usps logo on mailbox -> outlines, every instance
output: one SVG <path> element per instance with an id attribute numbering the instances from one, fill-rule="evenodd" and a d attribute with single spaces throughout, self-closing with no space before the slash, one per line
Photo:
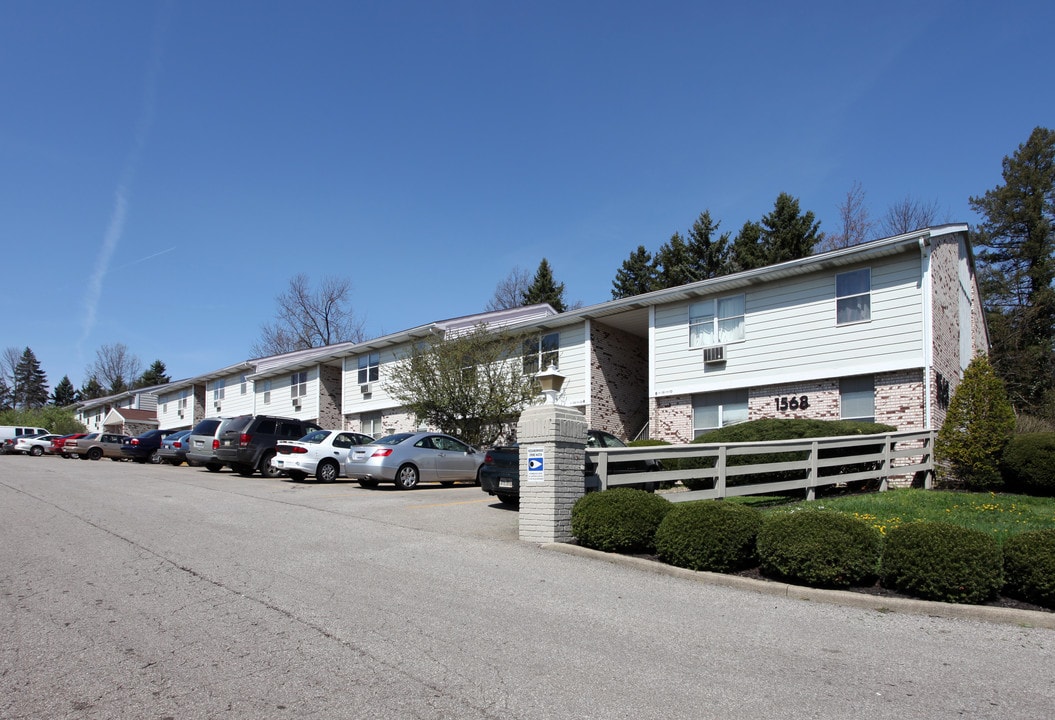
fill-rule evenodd
<path id="1" fill-rule="evenodd" d="M 527 482 L 532 483 L 540 483 L 544 482 L 544 471 L 545 461 L 543 448 L 527 448 Z"/>

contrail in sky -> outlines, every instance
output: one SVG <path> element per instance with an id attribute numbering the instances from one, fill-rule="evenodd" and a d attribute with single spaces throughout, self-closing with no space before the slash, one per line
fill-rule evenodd
<path id="1" fill-rule="evenodd" d="M 116 268 L 113 270 L 121 270 L 146 261 L 167 253 L 171 252 L 177 249 L 177 246 L 173 246 L 166 249 L 127 263 Z"/>
<path id="2" fill-rule="evenodd" d="M 143 105 L 136 127 L 133 143 L 125 163 L 115 192 L 113 207 L 102 245 L 96 256 L 95 266 L 89 279 L 85 297 L 85 317 L 78 345 L 79 350 L 94 328 L 99 304 L 103 289 L 103 282 L 108 271 L 111 259 L 123 235 L 129 207 L 128 200 L 155 111 L 158 79 L 160 72 L 164 33 L 172 3 L 165 3 L 159 11 L 152 38 L 150 63 L 147 70 Z"/>

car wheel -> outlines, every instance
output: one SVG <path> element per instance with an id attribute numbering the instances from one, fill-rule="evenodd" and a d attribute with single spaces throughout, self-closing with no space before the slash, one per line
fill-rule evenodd
<path id="1" fill-rule="evenodd" d="M 376 488 L 379 483 L 375 480 L 361 479 L 357 481 L 359 485 L 364 488 Z"/>
<path id="2" fill-rule="evenodd" d="M 416 466 L 408 463 L 399 468 L 396 475 L 395 482 L 397 489 L 405 490 L 414 488 L 419 483 L 419 472 Z"/>
<path id="3" fill-rule="evenodd" d="M 519 505 L 519 496 L 504 493 L 500 493 L 496 495 L 496 496 L 501 503 L 508 505 Z"/>
<path id="4" fill-rule="evenodd" d="M 299 471 L 286 471 L 290 479 L 296 482 L 302 482 L 306 477 L 306 473 Z"/>
<path id="5" fill-rule="evenodd" d="M 265 453 L 260 462 L 260 468 L 262 475 L 268 478 L 274 479 L 282 476 L 282 471 L 278 468 L 271 464 L 271 459 L 277 454 L 273 451 Z"/>
<path id="6" fill-rule="evenodd" d="M 215 473 L 220 471 L 224 467 L 220 464 L 214 463 L 206 463 L 205 466 L 208 471 Z"/>
<path id="7" fill-rule="evenodd" d="M 88 450 L 87 454 L 87 458 L 91 460 L 96 461 L 102 458 L 103 454 L 102 448 L 94 447 Z"/>
<path id="8" fill-rule="evenodd" d="M 33 456 L 38 457 L 43 454 L 43 447 L 38 445 L 34 445 L 31 449 L 29 454 Z"/>
<path id="9" fill-rule="evenodd" d="M 334 482 L 338 478 L 340 473 L 339 467 L 335 462 L 326 461 L 318 463 L 316 474 L 317 481 L 328 483 Z"/>
<path id="10" fill-rule="evenodd" d="M 159 450 L 155 449 L 150 453 L 149 460 L 151 464 L 161 464 L 162 460 L 160 455 Z"/>

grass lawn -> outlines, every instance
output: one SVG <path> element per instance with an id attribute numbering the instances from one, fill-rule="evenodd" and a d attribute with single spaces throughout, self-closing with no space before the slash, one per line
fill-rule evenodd
<path id="1" fill-rule="evenodd" d="M 911 489 L 897 489 L 888 491 L 823 498 L 811 502 L 786 500 L 778 504 L 757 498 L 752 504 L 767 512 L 786 512 L 807 509 L 828 509 L 850 514 L 867 522 L 884 533 L 898 526 L 919 521 L 934 521 L 947 522 L 982 530 L 995 536 L 1001 544 L 1008 537 L 1025 531 L 1055 528 L 1055 498 L 1044 498 L 1019 495 Z"/>

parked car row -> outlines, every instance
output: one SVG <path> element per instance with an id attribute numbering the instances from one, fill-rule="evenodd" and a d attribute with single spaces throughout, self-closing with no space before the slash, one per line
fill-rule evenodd
<path id="1" fill-rule="evenodd" d="M 107 432 L 81 433 L 66 436 L 50 435 L 20 436 L 18 451 L 40 456 L 46 452 L 88 460 L 104 458 L 179 465 L 184 462 L 216 472 L 225 467 L 247 477 L 259 472 L 269 478 L 284 476 L 299 481 L 311 476 L 322 482 L 331 482 L 344 475 L 369 488 L 388 481 L 400 489 L 411 489 L 421 483 L 436 482 L 447 486 L 459 482 L 479 483 L 485 454 L 454 436 L 433 432 L 399 433 L 378 439 L 358 432 L 324 429 L 313 423 L 297 419 L 263 415 L 244 415 L 231 418 L 206 418 L 189 430 L 152 430 L 133 437 Z"/>

